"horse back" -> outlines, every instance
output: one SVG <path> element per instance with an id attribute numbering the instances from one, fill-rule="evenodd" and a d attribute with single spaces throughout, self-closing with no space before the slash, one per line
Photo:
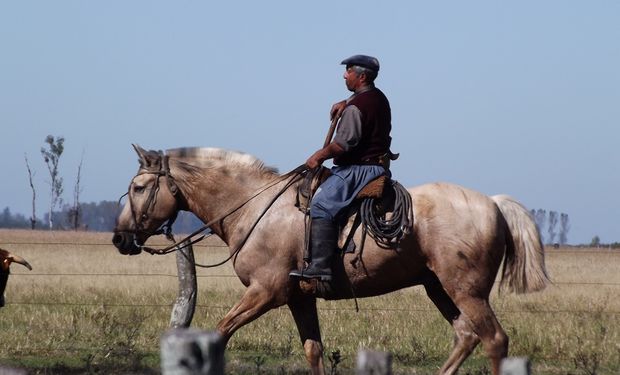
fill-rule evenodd
<path id="1" fill-rule="evenodd" d="M 489 293 L 505 252 L 508 228 L 499 208 L 491 198 L 473 190 L 449 183 L 433 183 L 410 189 L 413 199 L 415 220 L 414 227 L 420 250 L 427 262 L 427 266 L 441 278 L 450 279 L 453 285 L 471 285 L 480 289 L 476 292 L 483 295 Z"/>

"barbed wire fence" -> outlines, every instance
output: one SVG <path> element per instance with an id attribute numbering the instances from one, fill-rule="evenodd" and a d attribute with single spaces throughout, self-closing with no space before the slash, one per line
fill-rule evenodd
<path id="1" fill-rule="evenodd" d="M 112 272 L 81 272 L 75 273 L 55 272 L 45 273 L 21 272 L 11 274 L 11 278 L 28 277 L 144 277 L 159 277 L 178 278 L 177 273 L 156 273 L 142 272 L 134 273 Z M 111 243 L 97 242 L 71 242 L 67 241 L 51 242 L 22 242 L 15 241 L 11 242 L 0 242 L 4 246 L 69 246 L 92 247 L 112 247 Z M 507 310 L 499 309 L 495 311 L 500 314 L 506 313 L 541 314 L 553 313 L 580 314 L 591 312 L 590 310 L 576 309 Z M 34 301 L 12 301 L 6 305 L 35 305 L 58 306 L 102 306 L 101 302 L 95 303 L 82 302 L 78 303 L 68 302 Z M 567 286 L 620 287 L 620 282 L 553 281 L 553 286 Z M 561 250 L 553 250 L 553 254 L 576 254 L 591 255 L 620 254 L 620 250 L 563 249 Z M 401 311 L 424 312 L 433 312 L 437 309 L 431 308 L 370 307 L 361 307 L 359 311 Z M 125 304 L 103 303 L 107 307 L 171 307 L 175 304 L 173 302 L 166 304 Z M 219 273 L 215 274 L 197 274 L 196 277 L 200 279 L 227 278 L 236 279 L 237 275 L 230 273 Z M 203 248 L 229 249 L 225 244 L 194 244 L 193 247 L 198 249 Z M 331 307 L 319 306 L 319 310 L 328 311 L 347 311 L 356 310 L 356 307 Z M 196 308 L 209 309 L 227 309 L 231 306 L 197 304 Z M 620 311 L 608 310 L 599 312 L 605 314 L 620 315 Z M 281 310 L 287 307 L 280 307 Z"/>
<path id="2" fill-rule="evenodd" d="M 11 278 L 41 278 L 52 277 L 85 278 L 105 278 L 109 277 L 122 278 L 178 278 L 178 274 L 169 272 L 19 272 L 11 274 Z M 88 308 L 92 307 L 145 309 L 158 308 L 172 309 L 175 305 L 174 301 L 167 303 L 124 303 L 92 302 L 33 301 L 9 301 L 6 305 L 25 306 L 42 306 L 63 308 L 82 307 Z M 437 313 L 436 309 L 432 307 L 405 307 L 385 306 L 381 307 L 369 306 L 361 306 L 358 311 L 354 306 L 323 306 L 319 305 L 317 310 L 329 312 L 386 312 L 404 313 L 408 312 L 429 313 Z M 593 313 L 590 309 L 544 308 L 534 309 L 495 309 L 497 315 L 508 314 L 540 314 L 553 315 L 558 314 L 581 315 Z M 2 246 L 53 246 L 106 247 L 111 248 L 111 243 L 95 242 L 60 242 L 2 242 Z M 35 352 L 47 353 L 56 351 L 61 352 L 83 352 L 88 353 L 101 349 L 94 347 L 70 345 L 70 347 L 54 348 L 47 346 L 38 347 L 34 346 L 20 348 L 27 352 Z M 620 282 L 580 281 L 554 281 L 553 285 L 558 288 L 579 286 L 596 288 L 605 287 L 616 288 L 620 287 Z M 599 249 L 595 250 L 574 249 L 566 250 L 552 250 L 552 254 L 569 254 L 592 255 L 620 254 L 620 251 Z M 236 279 L 237 275 L 230 273 L 196 274 L 197 279 L 210 279 L 225 278 Z M 203 310 L 221 310 L 223 315 L 231 306 L 219 304 L 203 304 L 195 304 L 195 307 Z M 228 249 L 225 244 L 194 244 L 194 248 Z M 246 357 L 251 360 L 264 354 L 246 350 L 236 354 L 240 357 Z M 620 315 L 620 311 L 612 310 L 597 310 L 597 314 L 616 316 Z M 286 305 L 276 310 L 286 310 Z"/>

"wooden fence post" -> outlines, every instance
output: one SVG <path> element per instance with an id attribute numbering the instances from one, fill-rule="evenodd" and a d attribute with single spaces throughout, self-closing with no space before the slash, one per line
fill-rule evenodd
<path id="1" fill-rule="evenodd" d="M 391 375 L 392 357 L 390 353 L 365 350 L 359 350 L 357 357 L 356 375 Z"/>
<path id="2" fill-rule="evenodd" d="M 195 311 L 197 295 L 197 283 L 195 262 L 193 248 L 189 241 L 182 242 L 183 249 L 176 252 L 176 257 L 179 286 L 177 297 L 171 313 L 170 324 L 170 328 L 186 328 L 190 326 Z"/>
<path id="3" fill-rule="evenodd" d="M 509 357 L 502 360 L 500 367 L 500 375 L 531 375 L 531 365 L 529 359 L 525 357 Z"/>
<path id="4" fill-rule="evenodd" d="M 207 332 L 194 329 L 177 328 L 168 331 L 161 337 L 161 365 L 162 375 L 224 375 L 224 344 L 220 335 L 216 332 Z"/>

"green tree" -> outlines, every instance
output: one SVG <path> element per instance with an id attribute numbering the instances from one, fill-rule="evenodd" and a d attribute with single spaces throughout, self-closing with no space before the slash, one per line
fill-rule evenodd
<path id="1" fill-rule="evenodd" d="M 61 196 L 63 192 L 63 179 L 59 175 L 58 167 L 60 158 L 64 150 L 64 137 L 55 137 L 51 135 L 48 135 L 45 140 L 46 146 L 41 148 L 41 153 L 48 168 L 50 175 L 50 203 L 48 219 L 49 223 L 49 229 L 53 229 L 53 214 L 54 208 L 61 205 L 62 201 Z"/>

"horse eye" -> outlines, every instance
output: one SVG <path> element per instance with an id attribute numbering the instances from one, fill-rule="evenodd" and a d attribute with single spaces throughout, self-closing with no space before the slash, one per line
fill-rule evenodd
<path id="1" fill-rule="evenodd" d="M 135 185 L 134 184 L 133 191 L 136 193 L 141 193 L 145 190 L 145 186 Z"/>

